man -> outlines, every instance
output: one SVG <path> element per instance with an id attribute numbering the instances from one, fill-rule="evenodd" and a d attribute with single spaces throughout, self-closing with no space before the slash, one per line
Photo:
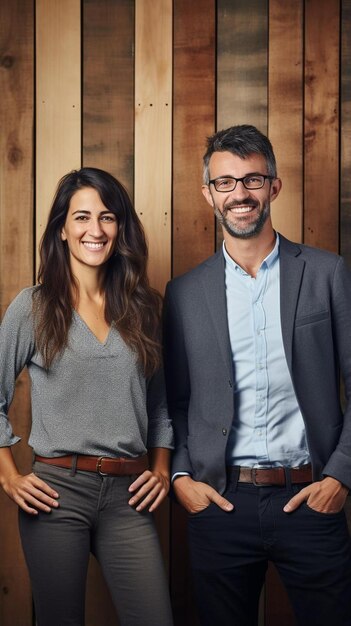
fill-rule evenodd
<path id="1" fill-rule="evenodd" d="M 275 159 L 270 141 L 253 126 L 243 125 L 221 131 L 209 138 L 204 161 L 203 193 L 223 228 L 224 248 L 197 268 L 168 284 L 165 302 L 165 360 L 170 412 L 175 424 L 176 446 L 173 463 L 173 488 L 179 501 L 189 513 L 189 541 L 200 620 L 203 626 L 252 626 L 257 623 L 257 608 L 268 560 L 275 564 L 288 591 L 299 626 L 351 626 L 351 547 L 343 508 L 351 481 L 351 277 L 340 256 L 288 241 L 273 230 L 269 204 L 277 198 L 283 184 L 277 176 Z M 348 403 L 343 414 L 339 400 L 339 366 L 344 379 Z"/>

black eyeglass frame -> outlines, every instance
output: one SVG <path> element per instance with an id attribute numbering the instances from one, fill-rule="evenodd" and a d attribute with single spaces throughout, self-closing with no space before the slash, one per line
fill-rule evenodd
<path id="1" fill-rule="evenodd" d="M 214 179 L 210 180 L 208 184 L 213 184 L 217 192 L 222 193 L 228 193 L 235 190 L 238 182 L 242 182 L 244 187 L 249 190 L 255 190 L 263 188 L 264 184 L 267 179 L 271 181 L 275 179 L 276 177 L 270 175 L 254 174 L 247 174 L 246 176 L 239 178 L 234 177 L 229 175 L 227 176 L 220 176 Z M 224 190 L 217 189 L 216 184 L 217 180 L 228 179 L 235 181 L 233 188 Z M 263 178 L 262 186 L 254 187 L 248 187 L 245 183 L 245 179 L 249 178 L 255 176 Z"/>

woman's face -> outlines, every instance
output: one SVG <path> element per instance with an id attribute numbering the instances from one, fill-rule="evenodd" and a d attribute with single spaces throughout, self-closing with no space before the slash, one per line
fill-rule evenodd
<path id="1" fill-rule="evenodd" d="M 118 225 L 116 215 L 107 209 L 103 203 L 96 189 L 90 187 L 86 187 L 75 192 L 71 199 L 65 223 L 61 233 L 62 240 L 67 242 L 70 254 L 70 263 L 73 271 L 78 270 L 81 265 L 96 267 L 100 267 L 105 264 L 114 252 L 118 229 Z"/>

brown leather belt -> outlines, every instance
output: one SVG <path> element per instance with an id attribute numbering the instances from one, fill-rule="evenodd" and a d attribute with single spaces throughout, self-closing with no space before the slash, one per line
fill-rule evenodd
<path id="1" fill-rule="evenodd" d="M 234 467 L 233 470 L 238 469 L 238 482 L 247 483 L 251 483 L 257 486 L 285 486 L 287 482 L 286 477 L 286 473 L 289 473 L 291 484 L 308 483 L 312 482 L 312 469 L 310 464 L 295 468 L 286 468 L 282 467 L 266 468 Z"/>
<path id="2" fill-rule="evenodd" d="M 126 458 L 122 457 L 116 458 L 112 458 L 104 456 L 99 456 L 71 455 L 56 457 L 43 457 L 35 454 L 34 460 L 43 463 L 64 468 L 95 472 L 103 476 L 112 475 L 121 476 L 123 475 L 138 474 L 148 469 L 148 456 L 146 455 L 135 458 Z"/>

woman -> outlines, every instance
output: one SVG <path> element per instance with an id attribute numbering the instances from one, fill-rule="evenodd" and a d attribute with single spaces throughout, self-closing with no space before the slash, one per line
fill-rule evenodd
<path id="1" fill-rule="evenodd" d="M 19 505 L 21 538 L 31 579 L 38 626 L 83 625 L 86 575 L 90 551 L 99 560 L 122 626 L 170 626 L 172 621 L 166 581 L 152 514 L 166 496 L 169 488 L 169 456 L 172 445 L 172 432 L 166 408 L 159 345 L 160 297 L 149 286 L 146 274 L 147 249 L 142 226 L 123 186 L 110 174 L 95 168 L 82 168 L 63 177 L 59 184 L 42 241 L 38 286 L 23 290 L 7 309 L 0 331 L 0 479 L 4 492 Z M 19 439 L 12 432 L 7 416 L 16 378 L 26 364 L 32 384 L 32 427 L 29 442 L 34 452 L 33 472 L 25 476 L 19 474 L 10 449 Z"/>

